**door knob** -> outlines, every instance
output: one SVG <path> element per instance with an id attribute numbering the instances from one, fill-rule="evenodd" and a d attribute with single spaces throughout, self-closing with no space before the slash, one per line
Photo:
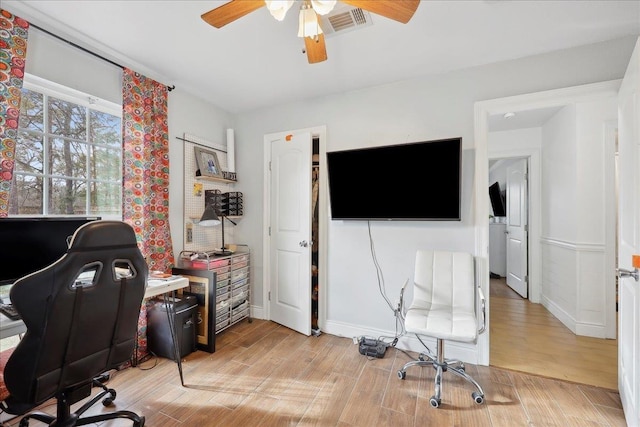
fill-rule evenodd
<path id="1" fill-rule="evenodd" d="M 619 277 L 622 278 L 628 277 L 632 277 L 636 280 L 634 281 L 639 281 L 640 279 L 640 275 L 639 271 L 636 267 L 632 270 L 630 270 L 622 268 L 618 268 L 617 271 Z"/>
<path id="2" fill-rule="evenodd" d="M 306 240 L 302 240 L 304 241 L 299 242 L 299 245 L 302 247 L 308 247 L 308 242 Z"/>

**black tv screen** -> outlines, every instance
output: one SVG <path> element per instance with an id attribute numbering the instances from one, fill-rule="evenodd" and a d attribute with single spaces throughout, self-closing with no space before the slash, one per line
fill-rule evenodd
<path id="1" fill-rule="evenodd" d="M 95 217 L 9 217 L 0 219 L 0 259 L 2 259 L 2 267 L 0 271 L 0 284 L 11 283 L 22 277 L 46 267 L 56 261 L 67 252 L 67 238 L 73 235 L 80 226 L 88 222 L 99 218 Z"/>
<path id="2" fill-rule="evenodd" d="M 351 150 L 327 152 L 327 163 L 331 217 L 334 220 L 354 220 L 459 221 L 461 217 L 461 138 L 447 139 Z"/>
<path id="3" fill-rule="evenodd" d="M 502 217 L 506 216 L 506 211 L 505 202 L 498 182 L 494 182 L 489 188 L 489 194 L 492 207 L 493 211 L 495 217 Z"/>

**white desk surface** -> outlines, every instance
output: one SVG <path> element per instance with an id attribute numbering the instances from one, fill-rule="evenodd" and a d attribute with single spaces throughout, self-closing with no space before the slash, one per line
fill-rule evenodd
<path id="1" fill-rule="evenodd" d="M 180 276 L 174 276 L 164 279 L 148 279 L 147 286 L 144 297 L 145 299 L 187 287 L 189 283 L 187 278 Z M 0 315 L 0 339 L 5 338 L 26 332 L 26 327 L 22 321 L 23 320 L 12 320 L 1 314 Z"/>

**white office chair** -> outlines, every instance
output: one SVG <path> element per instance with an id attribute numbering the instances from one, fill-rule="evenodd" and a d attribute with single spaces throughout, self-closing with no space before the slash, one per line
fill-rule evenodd
<path id="1" fill-rule="evenodd" d="M 404 307 L 400 311 L 404 318 L 406 332 L 415 334 L 418 339 L 425 347 L 427 351 L 420 354 L 418 360 L 408 362 L 397 372 L 400 379 L 406 379 L 406 370 L 412 366 L 431 366 L 436 369 L 435 382 L 435 393 L 430 399 L 430 405 L 437 409 L 441 405 L 442 377 L 443 372 L 450 371 L 474 385 L 477 390 L 472 393 L 472 397 L 477 404 L 484 403 L 484 392 L 480 385 L 470 376 L 465 371 L 464 363 L 458 360 L 445 359 L 444 354 L 444 341 L 474 342 L 479 334 L 485 331 L 485 322 L 484 297 L 480 288 L 475 286 L 474 261 L 472 254 L 460 252 L 448 252 L 419 250 L 416 255 L 413 294 L 413 301 L 404 314 Z M 432 353 L 421 337 L 432 337 L 437 339 L 436 355 Z M 476 309 L 476 288 L 478 293 L 479 310 L 482 317 L 482 326 L 478 328 Z M 400 296 L 402 301 L 404 292 L 404 287 Z"/>

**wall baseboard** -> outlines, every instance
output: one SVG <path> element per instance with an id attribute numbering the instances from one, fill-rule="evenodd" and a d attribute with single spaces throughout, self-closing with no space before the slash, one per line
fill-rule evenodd
<path id="1" fill-rule="evenodd" d="M 333 335 L 351 338 L 357 341 L 357 338 L 361 336 L 377 338 L 382 338 L 386 342 L 391 342 L 394 337 L 394 332 L 368 328 L 356 325 L 333 321 L 327 321 L 321 332 Z M 450 341 L 445 341 L 445 357 L 457 359 L 467 363 L 479 364 L 479 354 L 477 345 L 474 343 L 461 343 Z M 424 351 L 424 347 L 413 334 L 406 334 L 398 338 L 396 348 L 401 350 L 410 351 L 418 353 Z M 434 354 L 436 350 L 436 339 L 424 339 L 425 343 Z M 409 356 L 406 356 L 406 361 L 411 360 Z"/>

